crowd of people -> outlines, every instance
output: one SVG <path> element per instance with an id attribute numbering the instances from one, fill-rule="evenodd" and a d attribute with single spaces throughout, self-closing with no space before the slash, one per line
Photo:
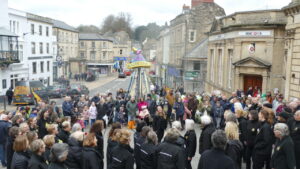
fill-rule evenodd
<path id="1" fill-rule="evenodd" d="M 135 169 L 192 169 L 192 162 L 199 146 L 198 152 L 201 156 L 198 162 L 198 169 L 241 169 L 244 162 L 247 169 L 261 169 L 265 167 L 269 169 L 300 169 L 300 101 L 295 99 L 288 102 L 284 100 L 283 95 L 278 93 L 272 95 L 270 91 L 264 95 L 257 94 L 252 96 L 251 91 L 244 95 L 240 92 L 234 92 L 229 98 L 215 90 L 212 94 L 184 93 L 183 88 L 175 91 L 166 87 L 160 90 L 156 87 L 145 97 L 138 98 L 130 97 L 122 88 L 117 92 L 115 99 L 112 93 L 104 94 L 98 94 L 93 97 L 86 96 L 72 97 L 66 96 L 62 106 L 58 106 L 53 100 L 49 105 L 41 101 L 36 107 L 18 107 L 14 112 L 6 111 L 0 111 L 0 159 L 3 166 L 9 169 L 59 169 L 63 168 L 76 169 L 101 169 L 105 166 L 109 169 Z M 105 139 L 104 129 L 109 129 L 108 138 Z M 132 148 L 130 143 L 132 138 L 134 143 Z M 196 130 L 199 125 L 201 132 Z"/>

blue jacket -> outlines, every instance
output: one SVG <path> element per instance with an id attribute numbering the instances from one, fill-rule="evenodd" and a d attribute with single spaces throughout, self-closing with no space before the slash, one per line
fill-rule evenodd
<path id="1" fill-rule="evenodd" d="M 11 123 L 3 120 L 0 120 L 0 144 L 5 144 L 6 142 L 7 137 L 8 139 L 8 131 L 11 126 Z"/>
<path id="2" fill-rule="evenodd" d="M 64 101 L 62 105 L 63 112 L 64 116 L 71 116 L 72 114 L 72 112 L 73 106 L 71 102 Z"/>
<path id="3" fill-rule="evenodd" d="M 173 107 L 176 111 L 176 116 L 180 116 L 184 115 L 185 107 L 184 109 L 184 104 L 182 102 L 178 103 L 180 102 L 176 102 L 174 105 L 174 107 Z"/>

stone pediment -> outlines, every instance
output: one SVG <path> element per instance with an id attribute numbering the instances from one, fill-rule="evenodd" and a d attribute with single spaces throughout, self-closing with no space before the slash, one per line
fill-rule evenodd
<path id="1" fill-rule="evenodd" d="M 246 58 L 245 58 L 233 63 L 234 66 L 239 67 L 248 67 L 265 68 L 270 68 L 272 65 L 268 62 L 256 57 L 248 57 Z"/>

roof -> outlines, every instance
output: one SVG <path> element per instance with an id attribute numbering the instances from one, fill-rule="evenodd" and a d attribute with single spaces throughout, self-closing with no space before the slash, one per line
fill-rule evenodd
<path id="1" fill-rule="evenodd" d="M 186 56 L 188 58 L 203 58 L 203 59 L 207 58 L 208 48 L 208 38 L 207 38 L 203 40 L 196 45 Z"/>
<path id="2" fill-rule="evenodd" d="M 11 32 L 7 29 L 3 27 L 0 27 L 0 37 L 1 35 L 4 36 L 17 37 L 19 36 L 15 34 L 16 33 Z"/>
<path id="3" fill-rule="evenodd" d="M 52 19 L 54 20 L 52 20 L 53 26 L 54 28 L 58 28 L 71 31 L 76 32 L 78 32 L 78 30 L 75 30 L 77 29 L 69 25 L 62 21 Z"/>
<path id="4" fill-rule="evenodd" d="M 272 66 L 272 64 L 268 62 L 257 57 L 248 57 L 246 58 L 245 58 L 233 63 L 233 65 L 240 67 L 242 67 L 244 63 L 248 62 L 251 61 L 249 62 L 254 62 L 256 65 L 256 67 L 262 67 L 262 68 L 266 67 L 268 68 Z"/>
<path id="5" fill-rule="evenodd" d="M 110 39 L 102 36 L 100 34 L 94 33 L 79 33 L 79 40 L 91 40 L 98 41 L 96 40 L 103 41 L 109 41 L 113 42 L 114 41 Z"/>

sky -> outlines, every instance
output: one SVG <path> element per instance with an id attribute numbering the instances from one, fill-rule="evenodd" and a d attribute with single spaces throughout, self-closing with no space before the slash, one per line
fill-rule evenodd
<path id="1" fill-rule="evenodd" d="M 133 26 L 144 25 L 151 22 L 155 22 L 160 25 L 173 19 L 182 12 L 182 8 L 183 4 L 190 5 L 192 0 L 8 0 L 9 7 L 12 8 L 63 21 L 75 27 L 81 24 L 88 25 L 93 25 L 100 26 L 104 18 L 109 15 L 112 14 L 116 15 L 121 12 L 131 13 L 133 21 Z M 239 11 L 245 11 L 263 9 L 279 9 L 289 4 L 292 0 L 214 0 L 217 4 L 224 8 L 227 15 Z"/>

